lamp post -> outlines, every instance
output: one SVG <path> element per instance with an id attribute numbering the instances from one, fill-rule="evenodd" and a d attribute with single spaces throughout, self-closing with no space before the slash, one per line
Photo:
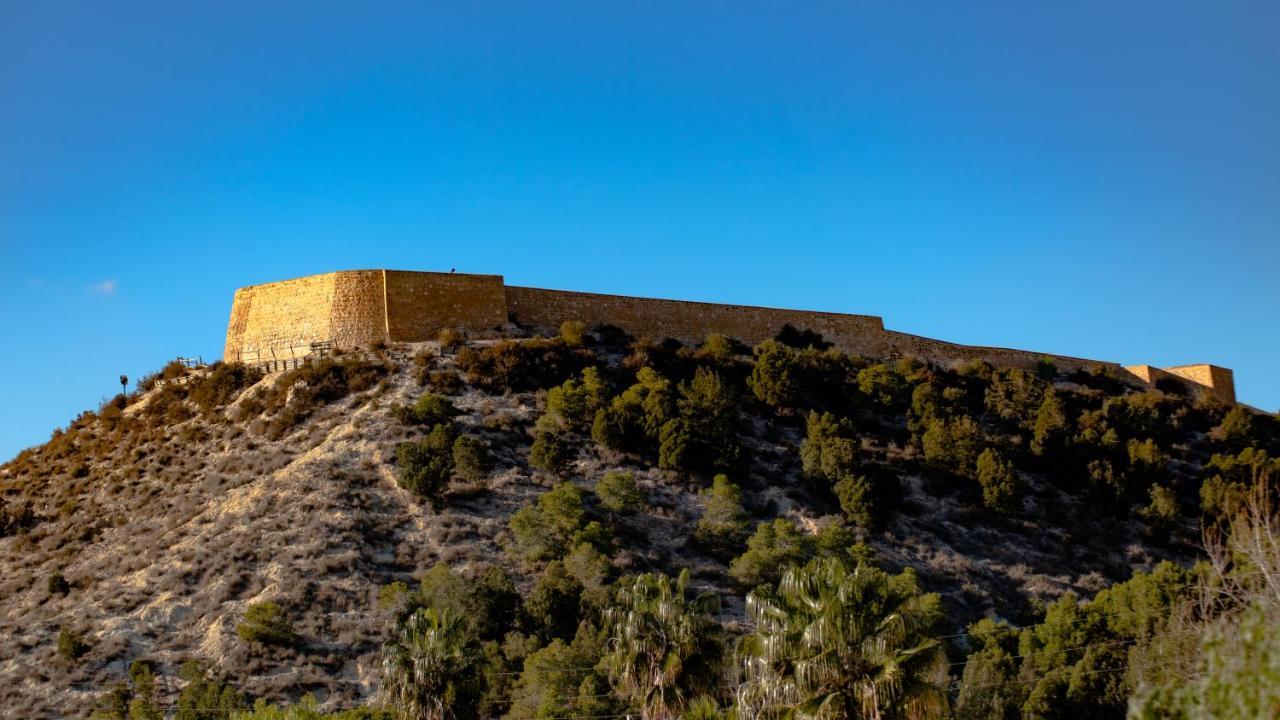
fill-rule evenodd
<path id="1" fill-rule="evenodd" d="M 127 394 L 127 390 L 128 376 L 123 374 L 119 378 L 120 383 L 122 387 L 122 394 Z"/>

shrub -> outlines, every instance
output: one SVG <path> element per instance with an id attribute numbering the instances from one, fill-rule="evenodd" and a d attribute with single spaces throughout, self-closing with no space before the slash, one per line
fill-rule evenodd
<path id="1" fill-rule="evenodd" d="M 206 374 L 189 385 L 189 397 L 202 411 L 209 412 L 232 401 L 244 389 L 258 382 L 264 374 L 260 371 L 239 363 L 229 363 L 215 362 Z"/>
<path id="2" fill-rule="evenodd" d="M 838 419 L 830 413 L 819 414 L 811 410 L 806 422 L 806 437 L 800 448 L 802 471 L 809 478 L 834 483 L 851 475 L 854 469 L 857 455 L 857 446 L 852 425 L 847 419 Z"/>
<path id="3" fill-rule="evenodd" d="M 577 455 L 572 443 L 562 435 L 552 431 L 544 430 L 537 433 L 530 451 L 529 461 L 532 466 L 562 477 L 568 475 L 572 468 Z"/>
<path id="4" fill-rule="evenodd" d="M 82 633 L 62 627 L 57 638 L 57 653 L 68 662 L 78 660 L 90 650 L 90 646 Z"/>
<path id="5" fill-rule="evenodd" d="M 928 422 L 926 430 L 922 437 L 923 453 L 926 461 L 936 466 L 948 469 L 959 474 L 967 474 L 976 462 L 982 439 L 980 430 L 975 422 L 966 415 L 951 419 L 935 418 Z"/>
<path id="6" fill-rule="evenodd" d="M 1024 490 L 1023 483 L 1011 465 L 995 449 L 987 448 L 979 456 L 976 463 L 976 476 L 982 490 L 983 503 L 987 508 L 1008 514 L 1015 513 Z"/>
<path id="7" fill-rule="evenodd" d="M 783 408 L 794 405 L 798 399 L 800 392 L 796 354 L 795 349 L 776 341 L 766 341 L 755 348 L 755 362 L 747 384 L 759 401 L 774 408 Z"/>
<path id="8" fill-rule="evenodd" d="M 567 320 L 560 325 L 559 334 L 562 341 L 567 345 L 573 347 L 581 347 L 584 343 L 585 325 L 581 321 L 571 320 Z"/>
<path id="9" fill-rule="evenodd" d="M 988 411 L 1003 420 L 1022 425 L 1028 424 L 1043 400 L 1047 387 L 1046 383 L 1031 373 L 1017 368 L 1001 368 L 992 373 L 991 382 L 985 393 L 985 404 Z"/>
<path id="10" fill-rule="evenodd" d="M 512 516 L 509 525 L 514 538 L 513 551 L 524 560 L 536 561 L 560 558 L 570 549 L 583 531 L 586 518 L 581 492 L 572 484 L 564 482 L 542 495 L 532 504 L 523 508 Z"/>
<path id="11" fill-rule="evenodd" d="M 1037 455 L 1052 455 L 1061 450 L 1065 443 L 1067 424 L 1064 406 L 1056 392 L 1051 389 L 1046 392 L 1039 408 L 1033 425 L 1032 452 Z"/>
<path id="12" fill-rule="evenodd" d="M 1057 378 L 1059 371 L 1056 364 L 1052 358 L 1046 356 L 1041 358 L 1037 363 L 1035 372 L 1037 377 L 1046 381 L 1051 381 Z"/>
<path id="13" fill-rule="evenodd" d="M 650 456 L 658 447 L 663 426 L 676 416 L 676 399 L 675 390 L 669 380 L 651 368 L 642 366 L 637 373 L 637 382 L 620 394 L 612 399 L 608 407 L 602 408 L 596 413 L 592 428 L 593 439 L 600 444 L 618 450 Z"/>
<path id="14" fill-rule="evenodd" d="M 699 356 L 722 362 L 732 359 L 737 353 L 734 343 L 730 338 L 721 334 L 709 334 L 697 352 Z"/>
<path id="15" fill-rule="evenodd" d="M 491 565 L 472 578 L 458 573 L 444 563 L 437 563 L 423 575 L 410 612 L 418 607 L 431 608 L 438 612 L 446 611 L 463 620 L 473 635 L 482 640 L 498 640 L 515 627 L 520 598 L 510 574 L 499 566 Z"/>
<path id="16" fill-rule="evenodd" d="M 1150 502 L 1139 513 L 1147 526 L 1147 533 L 1150 538 L 1159 542 L 1163 542 L 1167 540 L 1180 521 L 1181 515 L 1176 496 L 1172 489 L 1162 485 L 1152 485 L 1149 490 Z"/>
<path id="17" fill-rule="evenodd" d="M 479 437 L 472 435 L 461 435 L 454 441 L 452 449 L 454 475 L 468 482 L 479 482 L 486 479 L 491 467 L 488 445 Z"/>
<path id="18" fill-rule="evenodd" d="M 742 504 L 742 494 L 740 488 L 731 482 L 725 474 L 719 474 L 714 477 L 711 486 L 702 493 L 704 508 L 703 513 L 696 526 L 694 536 L 697 541 L 717 553 L 725 553 L 740 546 L 748 532 L 748 519 Z"/>
<path id="19" fill-rule="evenodd" d="M 461 413 L 448 398 L 431 393 L 425 393 L 411 406 L 400 406 L 395 408 L 394 412 L 398 420 L 405 424 L 412 425 L 425 425 L 430 426 L 450 422 Z"/>
<path id="20" fill-rule="evenodd" d="M 551 340 L 505 341 L 482 349 L 464 348 L 457 356 L 457 366 L 466 373 L 471 383 L 491 392 L 520 391 L 532 391 L 551 387 L 561 383 L 594 362 L 594 356 L 587 350 L 570 347 L 558 339 Z"/>
<path id="21" fill-rule="evenodd" d="M 278 413 L 265 428 L 269 438 L 278 439 L 304 420 L 317 408 L 343 398 L 352 393 L 365 391 L 373 386 L 392 369 L 387 363 L 375 363 L 353 358 L 327 358 L 317 362 L 306 364 L 285 374 L 265 396 L 266 410 Z"/>
<path id="22" fill-rule="evenodd" d="M 1253 412 L 1238 405 L 1233 407 L 1227 412 L 1219 426 L 1215 430 L 1215 434 L 1223 440 L 1227 447 L 1237 451 L 1249 446 L 1257 440 L 1257 423 Z"/>
<path id="23" fill-rule="evenodd" d="M 902 490 L 898 477 L 890 472 L 869 468 L 855 474 L 847 475 L 833 486 L 842 510 L 849 521 L 862 528 L 870 530 L 882 528 L 891 517 L 901 500 Z"/>
<path id="24" fill-rule="evenodd" d="M 894 411 L 905 405 L 908 398 L 909 387 L 904 378 L 883 362 L 861 369 L 857 374 L 857 384 L 860 392 L 882 411 Z"/>
<path id="25" fill-rule="evenodd" d="M 249 709 L 246 697 L 230 684 L 224 682 L 211 674 L 203 662 L 192 660 L 183 664 L 179 670 L 179 677 L 186 682 L 177 699 L 177 710 L 173 720 L 230 720 L 233 711 Z"/>
<path id="26" fill-rule="evenodd" d="M 464 337 L 461 332 L 453 328 L 443 328 L 438 333 L 437 338 L 442 350 L 451 351 L 455 350 L 464 343 Z"/>
<path id="27" fill-rule="evenodd" d="M 659 434 L 659 467 L 696 472 L 709 472 L 732 469 L 739 461 L 740 447 L 737 430 L 738 412 L 733 392 L 718 374 L 705 368 L 698 368 L 690 382 L 679 384 L 677 406 L 679 416 L 662 424 Z"/>
<path id="28" fill-rule="evenodd" d="M 545 641 L 571 638 L 578 626 L 583 585 L 569 574 L 561 560 L 552 560 L 538 578 L 524 603 L 524 611 L 529 623 L 529 629 Z"/>
<path id="29" fill-rule="evenodd" d="M 61 572 L 55 571 L 48 577 L 47 584 L 47 590 L 49 595 L 57 595 L 66 596 L 70 591 L 70 586 Z"/>
<path id="30" fill-rule="evenodd" d="M 583 370 L 580 380 L 571 378 L 548 392 L 546 414 L 541 422 L 552 429 L 565 428 L 580 431 L 589 429 L 596 414 L 608 402 L 608 391 L 597 367 L 592 366 Z"/>
<path id="31" fill-rule="evenodd" d="M 645 504 L 645 496 L 638 486 L 632 473 L 615 471 L 606 473 L 596 484 L 594 491 L 600 501 L 602 506 L 611 511 L 621 513 L 633 513 L 641 509 Z"/>
<path id="32" fill-rule="evenodd" d="M 276 603 L 269 600 L 248 605 L 242 622 L 237 625 L 236 630 L 239 637 L 247 641 L 280 646 L 291 646 L 297 643 L 299 639 L 283 609 Z"/>
<path id="33" fill-rule="evenodd" d="M 434 511 L 438 511 L 442 504 L 453 469 L 453 433 L 451 427 L 437 424 L 423 440 L 400 443 L 396 450 L 397 479 L 401 486 L 428 501 Z"/>
<path id="34" fill-rule="evenodd" d="M 802 531 L 795 522 L 781 518 L 769 522 L 759 523 L 755 533 L 747 540 L 747 551 L 730 563 L 730 575 L 742 585 L 748 587 L 766 583 L 776 583 L 788 567 L 802 565 L 814 557 L 846 551 L 855 544 L 854 538 L 837 523 L 829 521 L 823 522 L 816 533 L 811 535 Z"/>

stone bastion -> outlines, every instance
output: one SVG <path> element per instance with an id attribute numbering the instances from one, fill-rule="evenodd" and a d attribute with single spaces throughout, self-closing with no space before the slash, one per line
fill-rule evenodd
<path id="1" fill-rule="evenodd" d="M 389 270 L 357 270 L 333 272 L 241 288 L 234 295 L 223 360 L 256 363 L 301 357 L 316 342 L 336 348 L 355 348 L 377 342 L 419 342 L 435 339 L 440 330 L 450 328 L 479 332 L 498 331 L 509 323 L 541 329 L 555 329 L 568 320 L 619 327 L 634 336 L 699 341 L 716 332 L 752 345 L 775 336 L 786 325 L 818 332 L 845 352 L 877 358 L 914 357 L 945 366 L 979 359 L 1000 367 L 1033 368 L 1046 357 L 1066 372 L 1104 364 L 1132 380 L 1151 385 L 1166 379 L 1207 390 L 1225 402 L 1236 402 L 1232 371 L 1206 364 L 1159 368 L 1143 365 L 1122 367 L 1116 363 L 1028 351 L 957 344 L 885 329 L 881 317 L 548 290 L 505 285 L 502 276 Z"/>

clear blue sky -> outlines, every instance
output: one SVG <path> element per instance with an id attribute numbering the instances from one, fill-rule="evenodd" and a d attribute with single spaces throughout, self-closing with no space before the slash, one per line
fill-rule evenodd
<path id="1" fill-rule="evenodd" d="M 0 456 L 8 457 L 114 392 L 119 373 L 139 376 L 177 355 L 219 355 L 233 291 L 242 285 L 343 268 L 449 269 L 503 274 L 514 284 L 877 314 L 892 328 L 952 340 L 1159 365 L 1210 362 L 1233 367 L 1242 400 L 1270 409 L 1280 407 L 1280 3 L 1188 3 L 997 3 L 373 3 L 214 3 L 218 10 L 189 11 L 190 3 L 0 2 L 0 378 Z"/>

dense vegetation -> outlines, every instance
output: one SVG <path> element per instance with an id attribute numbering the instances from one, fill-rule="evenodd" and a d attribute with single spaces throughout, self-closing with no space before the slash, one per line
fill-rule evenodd
<path id="1" fill-rule="evenodd" d="M 752 349 L 715 335 L 698 347 L 625 339 L 616 330 L 569 324 L 560 336 L 468 345 L 455 336 L 443 346 L 462 346 L 450 360 L 423 352 L 410 362 L 416 395 L 388 412 L 402 437 L 387 454 L 396 483 L 429 515 L 492 493 L 493 477 L 509 465 L 526 471 L 545 488 L 504 519 L 503 555 L 455 566 L 443 561 L 375 589 L 387 626 L 380 656 L 381 695 L 368 706 L 326 715 L 299 688 L 293 705 L 254 704 L 222 674 L 198 662 L 184 666 L 174 708 L 198 708 L 201 718 L 543 718 L 975 718 L 1266 717 L 1280 706 L 1280 525 L 1276 513 L 1280 420 L 1177 386 L 1133 388 L 1103 367 L 1064 374 L 1047 361 L 1031 372 L 976 363 L 944 369 L 907 358 L 888 362 L 842 354 L 813 333 L 792 329 Z M 93 457 L 129 458 L 150 436 L 203 413 L 268 442 L 298 431 L 313 414 L 346 398 L 373 404 L 400 367 L 384 350 L 311 364 L 268 383 L 246 367 L 218 365 L 198 375 L 169 366 L 137 396 L 117 397 L 9 465 L 12 478 L 38 467 L 73 484 L 94 481 Z M 1047 603 L 1026 595 L 978 607 L 898 562 L 886 530 L 923 514 L 928 499 L 955 505 L 969 524 L 1004 533 L 1058 531 L 1089 548 L 1135 541 L 1163 560 L 1087 597 L 1061 592 Z M 296 630 L 287 604 L 264 600 L 247 605 L 236 632 L 256 652 L 292 652 L 321 642 Z M 142 659 L 98 698 L 96 715 L 105 718 L 160 718 L 154 668 Z M 646 556 L 640 522 L 669 513 L 667 488 L 697 498 L 696 522 L 669 526 L 686 537 L 685 556 Z M 502 420 L 477 425 L 459 406 L 465 392 L 529 397 L 540 409 L 533 422 Z M 44 520 L 9 484 L 0 525 L 7 536 L 29 533 Z M 83 628 L 63 628 L 56 644 L 64 662 L 77 663 L 91 651 Z M 70 592 L 61 575 L 48 581 L 49 594 Z M 795 482 L 782 507 L 771 486 Z M 695 556 L 720 570 L 691 573 Z"/>

